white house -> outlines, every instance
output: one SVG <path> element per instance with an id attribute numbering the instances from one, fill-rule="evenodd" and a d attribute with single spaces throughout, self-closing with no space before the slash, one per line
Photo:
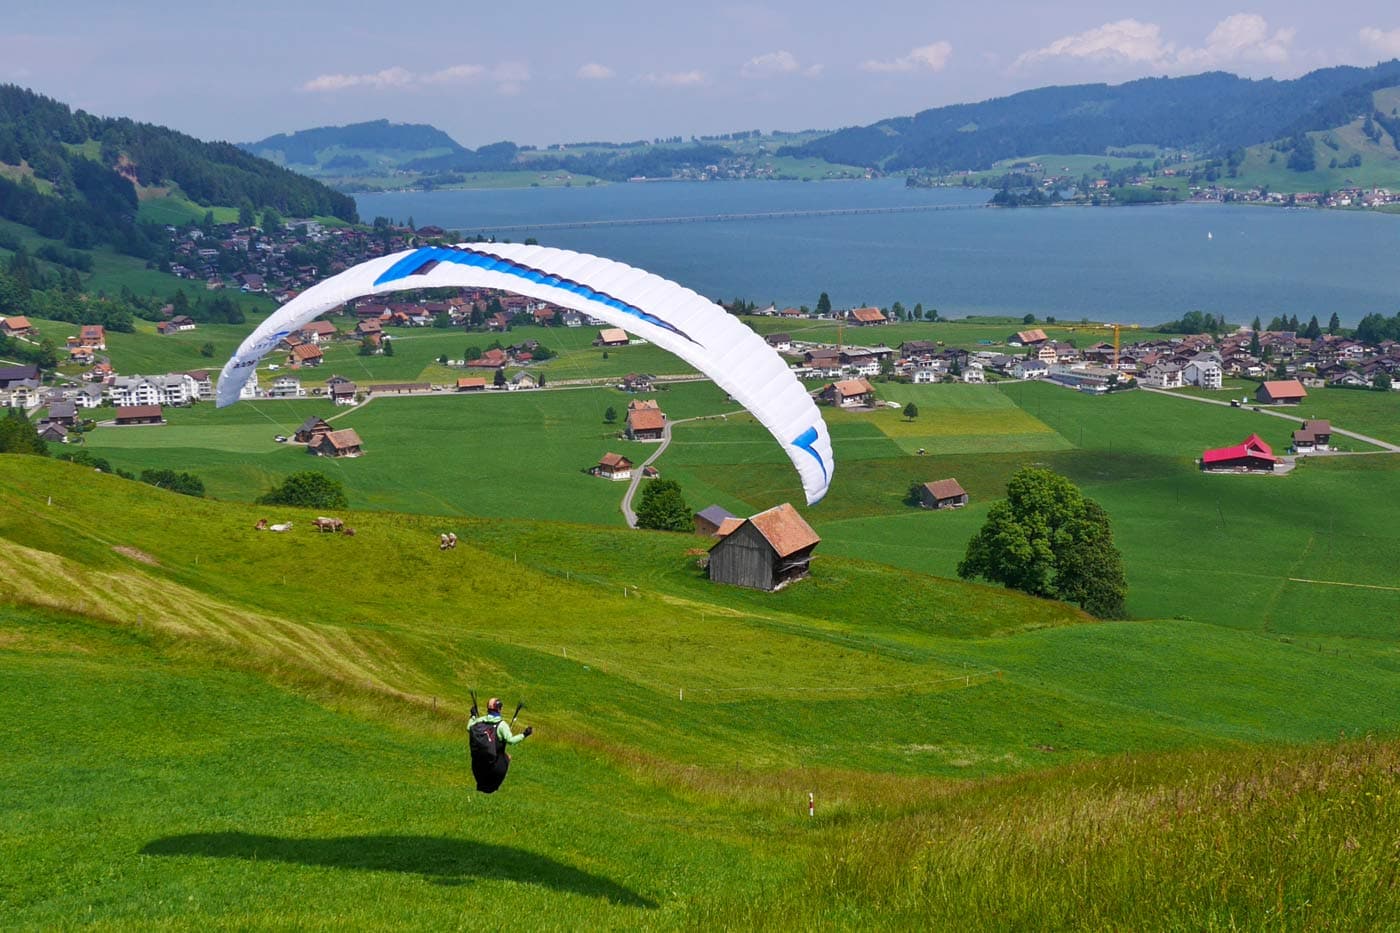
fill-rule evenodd
<path id="1" fill-rule="evenodd" d="M 1044 378 L 1049 372 L 1049 365 L 1043 361 L 1035 359 L 1027 360 L 1023 359 L 1016 362 L 1012 368 L 1011 374 L 1014 378 L 1023 379 Z"/>
<path id="2" fill-rule="evenodd" d="M 173 373 L 159 376 L 140 376 L 116 377 L 108 388 L 108 396 L 114 405 L 122 407 L 149 405 L 167 406 L 188 404 L 200 399 L 200 384 L 187 373 Z"/>
<path id="3" fill-rule="evenodd" d="M 1148 368 L 1142 377 L 1144 384 L 1152 387 L 1169 389 L 1182 387 L 1182 370 L 1178 365 L 1170 363 L 1157 363 Z"/>
<path id="4" fill-rule="evenodd" d="M 1223 369 L 1219 361 L 1209 358 L 1201 359 L 1193 359 L 1187 363 L 1182 373 L 1182 380 L 1184 384 L 1208 389 L 1219 390 L 1223 385 Z"/>
<path id="5" fill-rule="evenodd" d="M 967 367 L 962 374 L 962 382 L 969 384 L 985 384 L 986 380 L 985 376 L 984 367 L 979 363 L 974 361 L 969 363 Z"/>
<path id="6" fill-rule="evenodd" d="M 283 375 L 274 379 L 271 387 L 267 392 L 268 398 L 297 398 L 306 397 L 307 393 L 297 376 Z"/>

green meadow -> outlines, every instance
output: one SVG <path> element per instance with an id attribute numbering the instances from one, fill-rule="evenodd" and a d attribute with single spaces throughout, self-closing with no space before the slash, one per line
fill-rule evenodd
<path id="1" fill-rule="evenodd" d="M 1393 633 L 1291 633 L 1182 620 L 1095 623 L 1066 607 L 854 557 L 822 556 L 808 580 L 773 595 L 711 586 L 694 566 L 697 538 L 564 522 L 354 511 L 355 537 L 315 535 L 306 512 L 278 509 L 294 530 L 280 536 L 251 528 L 267 510 L 234 502 L 189 499 L 53 461 L 1 456 L 0 469 L 0 771 L 0 902 L 11 924 L 37 928 L 84 922 L 109 927 L 453 926 L 735 928 L 971 926 L 1376 926 L 1386 919 L 1396 832 Z M 469 688 L 525 699 L 537 735 L 518 748 L 506 788 L 490 798 L 474 794 L 462 735 Z M 441 528 L 459 531 L 458 550 L 437 550 Z"/>
<path id="2" fill-rule="evenodd" d="M 557 351 L 546 390 L 381 398 L 343 409 L 319 397 L 166 410 L 168 425 L 92 430 L 85 447 L 121 469 L 174 468 L 199 474 L 210 498 L 196 500 L 53 460 L 0 455 L 0 831 L 0 910 L 14 927 L 491 928 L 1382 928 L 1393 922 L 1400 746 L 1393 701 L 1400 669 L 1400 534 L 1388 505 L 1400 498 L 1400 454 L 1307 458 L 1286 476 L 1201 475 L 1195 458 L 1253 432 L 1286 449 L 1293 421 L 1144 391 L 1095 398 L 1044 383 L 876 386 L 885 407 L 868 413 L 825 410 L 838 464 L 829 496 L 810 508 L 781 445 L 711 382 L 680 382 L 651 394 L 677 425 L 658 466 L 696 509 L 715 503 L 743 515 L 791 500 L 823 538 L 809 577 L 774 594 L 712 585 L 700 567 L 709 539 L 626 529 L 619 509 L 624 487 L 585 473 L 608 450 L 641 461 L 657 448 L 619 437 L 630 394 L 566 380 L 685 370 L 645 344 L 601 353 L 590 329 L 516 328 L 503 344 L 533 336 Z M 1109 511 L 1129 582 L 1129 621 L 1099 622 L 1068 606 L 954 578 L 966 545 L 1016 470 L 1030 464 L 1063 472 Z M 500 794 L 476 795 L 463 736 L 471 689 L 529 703 L 517 725 L 535 725 Z M 316 377 L 449 382 L 459 371 L 433 362 L 489 335 L 422 330 L 396 339 L 394 357 L 361 357 L 341 346 Z M 318 469 L 345 484 L 355 536 L 315 534 L 312 511 L 252 504 L 290 472 Z M 171 337 L 117 335 L 110 352 L 120 371 L 190 369 L 204 340 L 234 342 L 249 325 Z M 1298 413 L 1393 440 L 1393 394 L 1317 390 Z M 274 440 L 314 415 L 361 434 L 365 456 L 331 461 Z M 948 477 L 970 491 L 967 509 L 930 513 L 903 501 L 910 484 Z M 973 344 L 1015 323 L 954 323 Z M 285 535 L 254 530 L 259 519 L 293 523 Z"/>

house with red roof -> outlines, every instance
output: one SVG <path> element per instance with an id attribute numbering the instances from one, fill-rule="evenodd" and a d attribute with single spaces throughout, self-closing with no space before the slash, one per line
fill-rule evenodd
<path id="1" fill-rule="evenodd" d="M 1297 379 L 1276 381 L 1264 381 L 1256 391 L 1255 398 L 1260 404 L 1300 404 L 1307 395 L 1307 391 Z"/>
<path id="2" fill-rule="evenodd" d="M 1240 444 L 1228 447 L 1204 451 L 1200 463 L 1203 471 L 1247 472 L 1273 472 L 1281 460 L 1273 454 L 1272 448 L 1256 434 L 1251 434 Z"/>
<path id="3" fill-rule="evenodd" d="M 790 503 L 784 503 L 746 519 L 726 518 L 716 532 L 720 539 L 710 550 L 707 563 L 710 581 L 766 590 L 775 590 L 808 574 L 813 551 L 821 539 Z"/>
<path id="4" fill-rule="evenodd" d="M 848 319 L 854 324 L 861 326 L 881 325 L 889 323 L 887 317 L 877 308 L 871 307 L 853 308 L 848 314 Z"/>

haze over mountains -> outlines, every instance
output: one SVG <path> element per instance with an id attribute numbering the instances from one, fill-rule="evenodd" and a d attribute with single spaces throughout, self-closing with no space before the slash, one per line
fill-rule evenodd
<path id="1" fill-rule="evenodd" d="M 1146 78 L 1119 85 L 1094 84 L 1042 88 L 981 102 L 941 107 L 804 139 L 796 145 L 773 140 L 776 153 L 891 171 L 983 169 L 1002 159 L 1045 153 L 1103 154 L 1110 149 L 1149 146 L 1189 149 L 1209 156 L 1306 132 L 1326 130 L 1372 113 L 1372 92 L 1400 84 L 1400 61 L 1389 61 L 1370 68 L 1340 67 L 1318 70 L 1293 80 L 1245 79 L 1221 71 L 1180 78 Z M 377 121 L 341 127 L 324 127 L 243 144 L 245 150 L 316 175 L 351 174 L 338 168 L 365 170 L 378 165 L 424 172 L 535 170 L 560 169 L 620 178 L 638 169 L 634 156 L 648 142 L 611 144 L 613 151 L 538 150 L 506 141 L 471 151 L 432 127 Z M 673 139 L 662 146 L 690 162 L 721 158 L 727 140 Z"/>

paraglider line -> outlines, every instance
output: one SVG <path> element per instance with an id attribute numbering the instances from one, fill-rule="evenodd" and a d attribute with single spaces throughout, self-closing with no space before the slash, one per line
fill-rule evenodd
<path id="1" fill-rule="evenodd" d="M 669 323 L 635 306 L 585 285 L 505 258 L 463 247 L 421 247 L 396 262 L 373 282 L 375 287 L 430 270 L 440 261 L 476 267 L 517 277 L 534 283 L 562 289 L 599 303 L 664 329 L 698 345 L 698 341 Z"/>

